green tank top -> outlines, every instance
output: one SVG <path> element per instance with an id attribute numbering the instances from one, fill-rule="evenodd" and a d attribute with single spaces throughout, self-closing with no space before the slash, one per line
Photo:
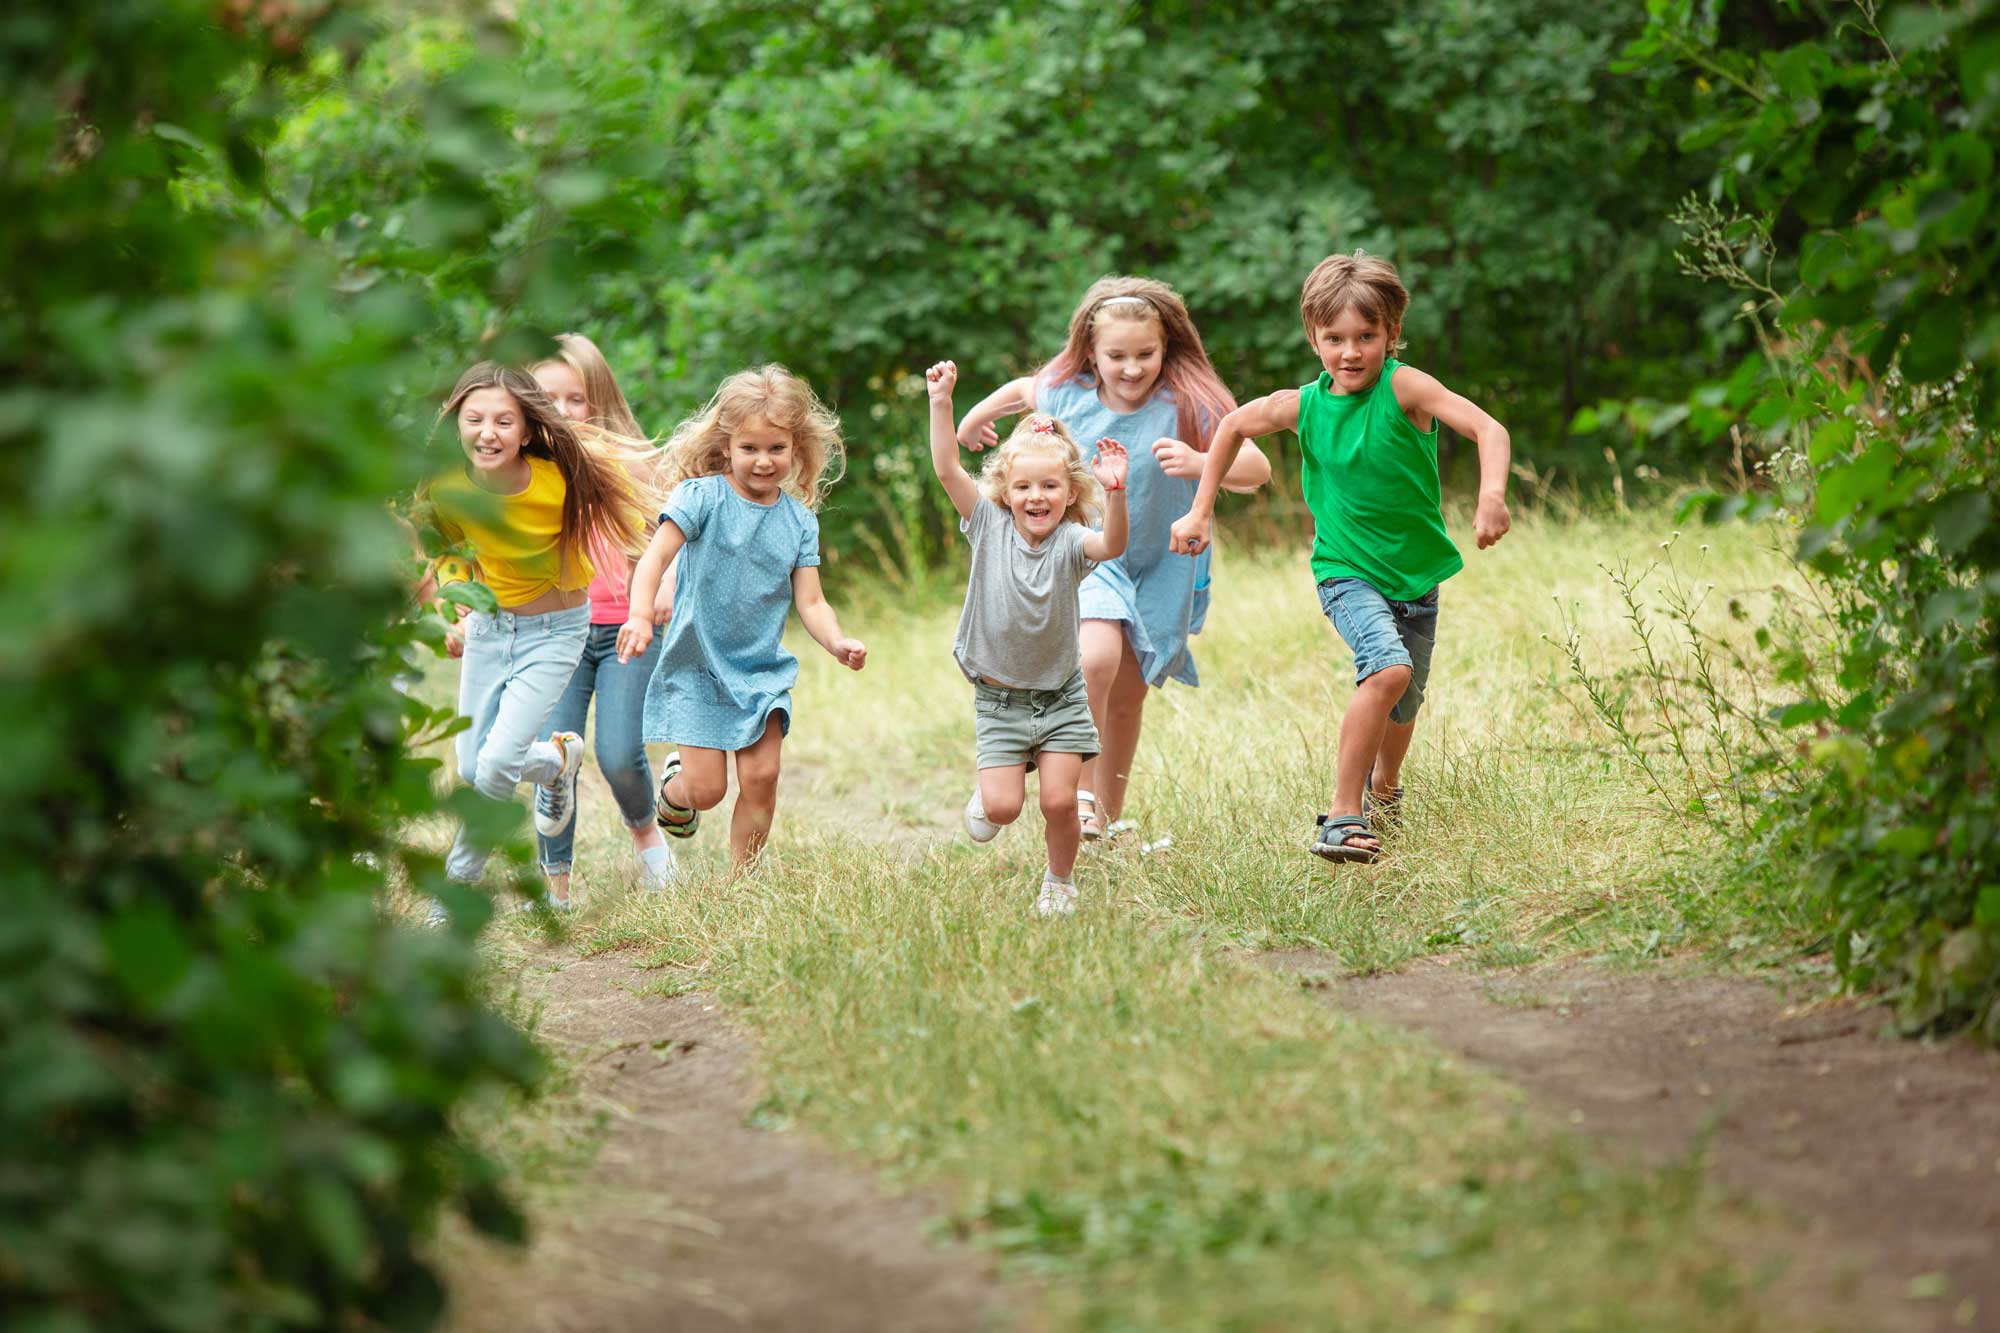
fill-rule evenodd
<path id="1" fill-rule="evenodd" d="M 1391 380 L 1401 363 L 1390 357 L 1371 389 L 1346 395 L 1333 393 L 1330 373 L 1301 388 L 1297 429 L 1302 448 L 1304 498 L 1316 525 L 1311 565 L 1316 581 L 1345 576 L 1365 580 L 1391 601 L 1417 601 L 1464 565 L 1447 533 L 1441 513 L 1436 421 L 1428 432 L 1418 432 L 1396 400 Z"/>

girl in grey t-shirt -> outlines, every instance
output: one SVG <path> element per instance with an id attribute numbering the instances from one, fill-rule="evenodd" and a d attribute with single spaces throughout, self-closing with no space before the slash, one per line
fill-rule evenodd
<path id="1" fill-rule="evenodd" d="M 954 657 L 974 687 L 977 784 L 964 813 L 973 840 L 987 842 L 1022 812 L 1027 769 L 1037 768 L 1049 860 L 1035 908 L 1043 916 L 1073 913 L 1076 899 L 1072 877 L 1080 836 L 1075 794 L 1082 763 L 1099 751 L 1078 660 L 1078 584 L 1095 564 L 1122 555 L 1127 541 L 1126 452 L 1115 439 L 1098 441 L 1096 460 L 1086 468 L 1076 442 L 1058 420 L 1042 413 L 1027 416 L 990 456 L 977 483 L 961 465 L 952 400 L 957 367 L 945 360 L 927 371 L 931 411 L 931 451 L 934 470 L 956 508 L 973 551 L 966 600 L 954 642 Z M 1091 513 L 1104 513 L 1102 531 L 1086 526 Z"/>

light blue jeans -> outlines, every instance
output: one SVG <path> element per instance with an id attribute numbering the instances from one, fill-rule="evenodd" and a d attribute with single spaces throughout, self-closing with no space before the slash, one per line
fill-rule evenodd
<path id="1" fill-rule="evenodd" d="M 562 754 L 552 743 L 536 739 L 575 671 L 590 629 L 588 605 L 534 616 L 472 612 L 462 621 L 466 647 L 462 660 L 458 709 L 472 724 L 457 737 L 459 775 L 481 793 L 496 800 L 511 800 L 520 781 L 545 783 L 562 773 Z M 461 827 L 446 860 L 447 875 L 469 884 L 481 878 L 491 849 L 475 846 Z"/>
<path id="2" fill-rule="evenodd" d="M 619 624 L 592 624 L 582 656 L 562 696 L 538 734 L 543 741 L 558 731 L 584 732 L 594 692 L 597 701 L 594 751 L 600 772 L 612 792 L 627 828 L 648 828 L 655 820 L 653 779 L 641 732 L 647 688 L 660 656 L 665 634 L 656 632 L 645 654 L 621 665 L 616 648 Z M 541 864 L 547 874 L 571 873 L 577 818 L 572 818 L 565 830 L 554 838 L 538 838 Z"/>

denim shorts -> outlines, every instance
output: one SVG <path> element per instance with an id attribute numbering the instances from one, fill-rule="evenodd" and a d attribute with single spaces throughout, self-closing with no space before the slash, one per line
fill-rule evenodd
<path id="1" fill-rule="evenodd" d="M 1399 665 L 1411 668 L 1410 683 L 1390 713 L 1390 720 L 1399 724 L 1413 723 L 1423 702 L 1435 643 L 1439 595 L 1436 587 L 1415 601 L 1391 601 L 1363 579 L 1338 577 L 1322 581 L 1317 587 L 1322 609 L 1355 656 L 1356 684 L 1385 669 Z"/>
<path id="2" fill-rule="evenodd" d="M 1081 669 L 1054 690 L 1011 689 L 980 682 L 975 684 L 975 725 L 976 767 L 981 769 L 1024 764 L 1031 770 L 1041 752 L 1074 753 L 1089 759 L 1099 753 L 1099 737 L 1091 717 Z"/>

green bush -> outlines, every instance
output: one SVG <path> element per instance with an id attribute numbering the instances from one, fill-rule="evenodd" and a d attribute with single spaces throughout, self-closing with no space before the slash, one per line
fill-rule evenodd
<path id="1" fill-rule="evenodd" d="M 1762 499 L 1707 497 L 1709 512 L 1783 507 L 1802 527 L 1798 552 L 1832 609 L 1831 670 L 1817 671 L 1812 645 L 1772 641 L 1779 676 L 1796 690 L 1774 719 L 1795 734 L 1765 757 L 1788 777 L 1760 826 L 1762 855 L 1807 867 L 1843 977 L 1856 988 L 1887 987 L 1913 1030 L 1970 1025 L 2000 1042 L 2000 514 L 1995 515 L 1995 424 L 2000 421 L 2000 212 L 1994 208 L 1996 130 L 2000 132 L 2000 4 L 1907 5 L 1881 16 L 1872 2 L 1810 11 L 1777 43 L 1722 30 L 1705 8 L 1676 0 L 1651 0 L 1649 25 L 1626 59 L 1657 82 L 1698 82 L 1701 108 L 1682 138 L 1720 151 L 1726 164 L 1706 198 L 1684 205 L 1689 269 L 1733 285 L 1759 348 L 1728 380 L 1700 388 L 1677 411 L 1712 431 L 1731 430 L 1772 480 Z"/>
<path id="2" fill-rule="evenodd" d="M 401 281 L 334 299 L 337 272 L 260 201 L 262 150 L 283 104 L 274 87 L 329 42 L 365 41 L 343 14 L 199 4 L 106 0 L 9 14 L 4 126 L 8 207 L 0 218 L 0 430 L 10 467 L 0 497 L 0 804 L 0 883 L 0 1321 L 10 1330 L 430 1326 L 443 1298 L 421 1250 L 440 1206 L 455 1206 L 488 1233 L 520 1234 L 493 1163 L 453 1130 L 454 1110 L 478 1091 L 529 1088 L 539 1060 L 529 1041 L 480 1001 L 473 937 L 491 906 L 460 890 L 450 930 L 415 932 L 377 908 L 388 872 L 420 892 L 445 891 L 439 856 L 400 846 L 407 822 L 449 808 L 500 840 L 521 823 L 518 808 L 433 795 L 434 762 L 410 758 L 410 741 L 454 725 L 391 687 L 403 651 L 439 633 L 403 620 L 411 559 L 383 501 L 409 484 L 421 461 L 386 409 L 438 373 L 409 350 L 433 329 L 428 301 Z M 470 191 L 461 200 L 492 218 L 492 199 Z"/>

